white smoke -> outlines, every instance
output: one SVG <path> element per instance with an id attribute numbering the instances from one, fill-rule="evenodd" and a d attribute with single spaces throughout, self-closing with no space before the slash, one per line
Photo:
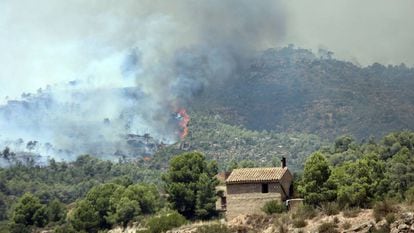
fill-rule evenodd
<path id="1" fill-rule="evenodd" d="M 37 1 L 23 0 L 19 1 L 5 0 L 0 3 L 0 51 L 5 51 L 0 54 L 0 86 L 5 87 L 1 94 L 6 97 L 0 110 L 0 138 L 4 145 L 27 148 L 27 141 L 38 140 L 43 154 L 51 142 L 53 148 L 48 155 L 55 156 L 56 150 L 69 154 L 86 153 L 111 155 L 126 147 L 123 135 L 148 133 L 160 141 L 172 142 L 178 139 L 171 118 L 171 112 L 190 103 L 193 96 L 202 91 L 207 86 L 237 75 L 248 55 L 258 50 L 276 46 L 284 36 L 284 12 L 278 1 L 266 0 L 255 3 L 247 0 L 209 1 L 181 0 L 177 1 L 85 1 L 77 0 L 63 1 L 45 0 Z M 21 92 L 34 93 L 19 97 Z"/>

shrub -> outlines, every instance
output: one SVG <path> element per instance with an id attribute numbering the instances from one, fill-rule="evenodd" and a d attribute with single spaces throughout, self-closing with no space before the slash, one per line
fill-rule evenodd
<path id="1" fill-rule="evenodd" d="M 271 201 L 266 202 L 262 208 L 262 211 L 269 215 L 271 214 L 278 213 L 282 213 L 286 211 L 287 210 L 285 205 L 284 204 L 279 202 L 280 201 L 273 200 Z"/>
<path id="2" fill-rule="evenodd" d="M 371 230 L 371 233 L 389 233 L 390 231 L 390 227 L 388 225 L 384 225 L 378 228 L 375 227 L 375 228 Z"/>
<path id="3" fill-rule="evenodd" d="M 334 223 L 338 224 L 340 222 L 339 218 L 335 216 L 333 220 Z"/>
<path id="4" fill-rule="evenodd" d="M 54 233 L 75 233 L 80 231 L 76 231 L 72 226 L 73 225 L 68 224 L 64 224 L 60 226 L 59 226 L 54 229 Z"/>
<path id="5" fill-rule="evenodd" d="M 414 204 L 414 186 L 410 188 L 405 192 L 406 201 L 408 202 L 408 204 L 412 205 L 410 204 Z"/>
<path id="6" fill-rule="evenodd" d="M 294 220 L 293 221 L 293 226 L 296 228 L 302 228 L 306 226 L 307 224 L 307 222 L 303 219 L 296 219 Z"/>
<path id="7" fill-rule="evenodd" d="M 396 207 L 393 204 L 393 203 L 387 200 L 383 200 L 385 201 L 377 202 L 374 207 L 373 212 L 374 217 L 377 222 L 379 221 L 388 214 L 391 213 L 393 213 L 397 211 Z"/>
<path id="8" fill-rule="evenodd" d="M 339 205 L 335 203 L 331 202 L 330 203 L 326 203 L 322 205 L 323 212 L 327 215 L 329 216 L 338 214 L 339 212 Z"/>
<path id="9" fill-rule="evenodd" d="M 278 229 L 279 231 L 277 232 L 282 233 L 288 233 L 289 231 L 288 232 L 288 227 L 284 224 L 280 224 L 282 225 L 279 225 Z"/>
<path id="10" fill-rule="evenodd" d="M 308 205 L 301 205 L 301 206 L 297 208 L 295 213 L 293 215 L 294 218 L 313 219 L 317 215 L 317 211 L 312 206 Z"/>
<path id="11" fill-rule="evenodd" d="M 357 217 L 360 211 L 360 209 L 358 208 L 348 208 L 343 211 L 343 216 L 347 218 L 352 218 Z"/>
<path id="12" fill-rule="evenodd" d="M 385 217 L 386 220 L 389 225 L 394 222 L 395 222 L 396 218 L 395 214 L 393 213 L 388 213 Z"/>
<path id="13" fill-rule="evenodd" d="M 321 233 L 339 233 L 339 231 L 337 229 L 337 225 L 335 223 L 331 222 L 324 222 L 326 223 L 322 223 L 318 228 L 318 232 Z"/>
<path id="14" fill-rule="evenodd" d="M 344 230 L 350 229 L 349 228 L 353 225 L 349 222 L 348 221 L 344 222 L 342 226 Z"/>
<path id="15" fill-rule="evenodd" d="M 158 216 L 153 217 L 148 220 L 146 225 L 148 229 L 148 230 L 144 232 L 152 233 L 159 233 L 166 232 L 166 231 L 180 226 L 186 223 L 186 219 L 181 215 L 177 212 L 168 212 L 162 214 Z"/>
<path id="16" fill-rule="evenodd" d="M 221 224 L 210 224 L 212 225 L 207 225 L 199 227 L 196 232 L 197 233 L 231 233 L 230 229 L 225 225 Z"/>

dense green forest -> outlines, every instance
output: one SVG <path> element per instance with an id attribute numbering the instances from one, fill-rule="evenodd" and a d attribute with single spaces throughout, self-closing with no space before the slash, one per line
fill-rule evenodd
<path id="1" fill-rule="evenodd" d="M 31 229 L 38 228 L 53 229 L 57 232 L 95 232 L 118 225 L 123 226 L 134 220 L 144 225 L 142 232 L 159 232 L 195 219 L 214 219 L 217 215 L 214 209 L 215 197 L 214 188 L 218 181 L 213 177 L 218 171 L 218 162 L 198 152 L 181 153 L 177 156 L 170 156 L 169 164 L 160 170 L 153 169 L 160 161 L 155 159 L 148 161 L 138 160 L 134 163 L 105 161 L 85 155 L 72 162 L 56 162 L 51 160 L 48 166 L 40 166 L 33 163 L 23 163 L 18 161 L 5 168 L 0 168 L 0 204 L 1 232 L 27 232 Z M 303 197 L 308 205 L 321 206 L 334 202 L 341 208 L 372 207 L 377 203 L 386 200 L 414 202 L 414 132 L 403 131 L 389 134 L 378 141 L 372 139 L 360 142 L 349 136 L 343 136 L 336 139 L 332 144 L 321 147 L 305 159 L 303 172 L 299 171 L 295 176 L 296 195 Z M 223 161 L 223 167 L 242 166 L 259 166 L 263 164 L 241 162 L 246 158 L 241 157 L 236 161 Z M 273 159 L 269 157 L 264 163 L 271 164 Z M 269 207 L 270 214 L 275 207 Z"/>
<path id="2" fill-rule="evenodd" d="M 367 207 L 372 206 L 373 202 L 387 198 L 394 199 L 400 201 L 407 199 L 413 200 L 414 194 L 414 134 L 409 132 L 399 132 L 390 134 L 386 136 L 378 143 L 371 141 L 361 144 L 357 143 L 351 136 L 344 136 L 337 139 L 331 148 L 322 150 L 314 153 L 306 161 L 302 179 L 299 182 L 299 191 L 309 204 L 317 204 L 325 202 L 334 201 L 344 206 L 352 206 Z"/>

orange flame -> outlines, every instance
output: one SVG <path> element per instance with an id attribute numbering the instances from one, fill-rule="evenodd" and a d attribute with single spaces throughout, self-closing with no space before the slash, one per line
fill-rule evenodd
<path id="1" fill-rule="evenodd" d="M 178 113 L 181 117 L 181 122 L 180 120 L 179 125 L 182 129 L 182 131 L 180 133 L 180 138 L 183 139 L 188 135 L 188 124 L 190 120 L 190 116 L 186 113 L 186 109 L 182 108 L 183 109 L 179 109 Z"/>

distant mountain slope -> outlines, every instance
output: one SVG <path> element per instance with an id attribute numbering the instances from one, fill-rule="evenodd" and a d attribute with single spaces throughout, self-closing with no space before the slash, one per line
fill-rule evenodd
<path id="1" fill-rule="evenodd" d="M 270 49 L 257 56 L 250 64 L 237 78 L 226 80 L 220 85 L 211 86 L 198 96 L 192 105 L 195 111 L 207 114 L 218 114 L 228 123 L 236 125 L 242 125 L 252 130 L 274 130 L 278 132 L 295 132 L 316 134 L 323 137 L 332 139 L 342 134 L 351 134 L 359 138 L 365 138 L 371 136 L 380 137 L 391 131 L 406 129 L 414 129 L 414 68 L 407 68 L 404 64 L 397 66 L 384 66 L 376 63 L 367 67 L 360 67 L 348 62 L 332 59 L 330 54 L 319 57 L 307 50 L 290 47 L 279 49 Z"/>

